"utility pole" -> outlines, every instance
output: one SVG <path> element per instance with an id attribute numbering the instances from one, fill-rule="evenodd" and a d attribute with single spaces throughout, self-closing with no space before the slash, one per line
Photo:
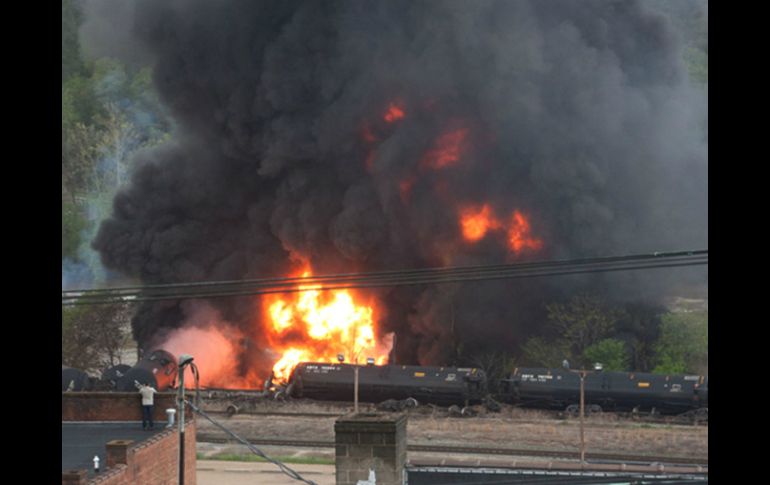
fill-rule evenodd
<path id="1" fill-rule="evenodd" d="M 567 371 L 578 374 L 580 379 L 579 413 L 580 423 L 580 458 L 581 464 L 585 462 L 585 450 L 584 427 L 585 405 L 585 379 L 587 374 L 595 372 L 593 371 L 584 369 L 574 370 L 569 369 L 566 359 L 564 366 Z M 596 370 L 601 370 L 601 364 L 596 364 Z"/>
<path id="2" fill-rule="evenodd" d="M 184 372 L 187 366 L 193 362 L 193 356 L 186 354 L 179 356 L 178 376 L 179 374 L 179 386 L 177 400 L 179 411 L 179 423 L 178 421 L 180 439 L 179 464 L 179 469 L 178 474 L 179 478 L 178 485 L 184 485 L 185 453 L 185 404 L 184 399 L 185 395 L 184 378 Z"/>

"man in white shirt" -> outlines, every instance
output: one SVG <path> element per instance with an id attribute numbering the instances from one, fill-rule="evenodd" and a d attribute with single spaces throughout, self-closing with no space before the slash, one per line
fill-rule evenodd
<path id="1" fill-rule="evenodd" d="M 154 428 L 153 418 L 152 414 L 154 405 L 154 394 L 158 392 L 151 386 L 142 384 L 136 381 L 135 384 L 142 398 L 142 423 L 143 429 L 148 429 L 148 423 L 149 425 L 149 430 Z"/>

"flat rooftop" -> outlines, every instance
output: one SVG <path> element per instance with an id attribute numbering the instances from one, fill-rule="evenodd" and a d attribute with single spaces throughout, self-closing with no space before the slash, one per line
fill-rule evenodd
<path id="1" fill-rule="evenodd" d="M 165 430 L 166 422 L 156 423 L 153 430 L 143 430 L 140 422 L 136 422 L 62 422 L 62 438 L 61 442 L 62 458 L 62 471 L 80 469 L 87 469 L 90 477 L 94 476 L 93 467 L 93 456 L 99 456 L 101 473 L 106 470 L 106 443 L 113 440 L 131 440 L 137 443 L 144 441 Z"/>

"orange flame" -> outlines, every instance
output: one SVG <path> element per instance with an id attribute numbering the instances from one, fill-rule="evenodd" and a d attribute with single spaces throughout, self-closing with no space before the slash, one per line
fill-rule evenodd
<path id="1" fill-rule="evenodd" d="M 464 239 L 468 241 L 474 242 L 483 238 L 489 230 L 494 230 L 498 229 L 502 226 L 495 216 L 491 207 L 488 203 L 480 207 L 474 206 L 463 208 L 460 212 L 460 223 Z"/>
<path id="2" fill-rule="evenodd" d="M 172 331 L 160 347 L 177 356 L 188 353 L 194 356 L 196 364 L 200 370 L 199 385 L 203 387 L 216 387 L 246 389 L 253 388 L 259 380 L 256 370 L 250 370 L 245 376 L 239 376 L 237 367 L 238 357 L 240 350 L 235 342 L 242 337 L 241 333 L 236 329 L 223 324 L 218 314 L 206 327 L 185 327 Z M 185 382 L 186 388 L 194 388 L 195 382 L 192 378 Z"/>
<path id="3" fill-rule="evenodd" d="M 391 102 L 383 118 L 387 123 L 392 123 L 401 119 L 405 118 L 405 112 L 401 103 L 395 103 Z"/>
<path id="4" fill-rule="evenodd" d="M 391 348 L 386 342 L 377 342 L 375 337 L 374 310 L 371 305 L 356 303 L 352 294 L 347 290 L 320 291 L 320 286 L 308 285 L 300 285 L 301 292 L 267 297 L 265 301 L 266 313 L 270 323 L 270 336 L 273 348 L 281 353 L 281 357 L 273 366 L 274 377 L 279 380 L 286 380 L 295 366 L 301 361 L 335 362 L 338 354 L 344 354 L 346 361 L 356 361 L 362 358 L 374 357 L 377 363 L 384 363 Z M 308 269 L 302 276 L 307 277 L 311 275 Z"/>
<path id="5" fill-rule="evenodd" d="M 467 242 L 474 243 L 484 238 L 489 232 L 505 229 L 507 233 L 507 243 L 509 250 L 518 253 L 526 249 L 537 251 L 543 247 L 543 241 L 531 236 L 531 228 L 528 220 L 520 210 L 514 210 L 507 224 L 502 223 L 496 216 L 490 204 L 486 203 L 480 206 L 474 205 L 461 207 L 459 213 L 459 223 L 463 237 Z"/>
<path id="6" fill-rule="evenodd" d="M 513 213 L 510 225 L 508 228 L 508 244 L 510 249 L 517 253 L 524 249 L 539 250 L 543 244 L 542 240 L 532 238 L 530 235 L 530 226 L 528 221 L 520 211 L 517 210 Z"/>
<path id="7" fill-rule="evenodd" d="M 435 169 L 441 169 L 454 164 L 459 160 L 462 149 L 462 145 L 468 133 L 468 128 L 462 128 L 445 133 L 437 139 L 432 149 L 423 157 L 422 166 Z"/>

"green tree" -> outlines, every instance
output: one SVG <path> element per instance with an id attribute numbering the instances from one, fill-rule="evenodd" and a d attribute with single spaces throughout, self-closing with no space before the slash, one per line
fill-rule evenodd
<path id="1" fill-rule="evenodd" d="M 77 195 L 84 195 L 96 187 L 97 182 L 98 170 L 103 135 L 95 126 L 77 122 L 62 129 L 62 184 L 74 203 Z"/>
<path id="2" fill-rule="evenodd" d="M 494 393 L 498 391 L 498 386 L 500 381 L 511 373 L 515 366 L 515 361 L 511 356 L 503 352 L 497 351 L 488 351 L 473 355 L 468 361 L 469 364 L 484 371 L 487 379 L 488 386 L 488 390 Z"/>
<path id="3" fill-rule="evenodd" d="M 707 374 L 708 370 L 708 312 L 682 312 L 680 313 L 668 313 L 662 316 L 660 336 L 655 346 L 657 358 L 657 364 L 652 371 L 656 373 L 690 373 Z"/>
<path id="4" fill-rule="evenodd" d="M 564 359 L 572 361 L 572 356 L 569 347 L 569 343 L 564 339 L 558 339 L 554 342 L 550 342 L 540 337 L 532 337 L 522 346 L 523 360 L 529 365 L 548 367 L 560 367 Z"/>
<path id="5" fill-rule="evenodd" d="M 81 59 L 78 35 L 79 28 L 83 20 L 83 15 L 76 0 L 62 0 L 62 84 L 66 80 L 75 75 L 81 75 L 85 73 L 85 66 Z"/>
<path id="6" fill-rule="evenodd" d="M 654 346 L 659 336 L 661 315 L 666 312 L 665 307 L 636 302 L 624 304 L 624 318 L 615 325 L 615 338 L 619 338 L 625 342 L 630 353 L 629 367 L 635 371 L 648 372 L 653 369 L 655 356 Z"/>
<path id="7" fill-rule="evenodd" d="M 76 203 L 67 198 L 63 198 L 62 203 L 62 259 L 69 259 L 75 262 L 78 258 L 78 249 L 81 243 L 81 234 L 86 228 L 88 224 L 87 220 Z"/>
<path id="8" fill-rule="evenodd" d="M 599 298 L 591 295 L 576 295 L 567 304 L 557 303 L 546 305 L 548 319 L 564 340 L 558 345 L 568 347 L 570 356 L 582 358 L 586 349 L 597 342 L 610 336 L 614 330 L 616 323 L 624 316 L 622 311 L 609 306 Z M 591 364 L 582 361 L 582 365 Z"/>
<path id="9" fill-rule="evenodd" d="M 120 363 L 122 350 L 128 344 L 130 336 L 127 330 L 130 313 L 126 305 L 115 304 L 111 305 L 76 306 L 62 307 L 62 364 L 71 367 L 94 373 Z"/>
<path id="10" fill-rule="evenodd" d="M 619 340 L 610 338 L 604 339 L 593 344 L 586 348 L 583 355 L 583 361 L 593 363 L 602 363 L 605 370 L 620 371 L 628 370 L 628 363 L 629 361 L 625 343 Z"/>

